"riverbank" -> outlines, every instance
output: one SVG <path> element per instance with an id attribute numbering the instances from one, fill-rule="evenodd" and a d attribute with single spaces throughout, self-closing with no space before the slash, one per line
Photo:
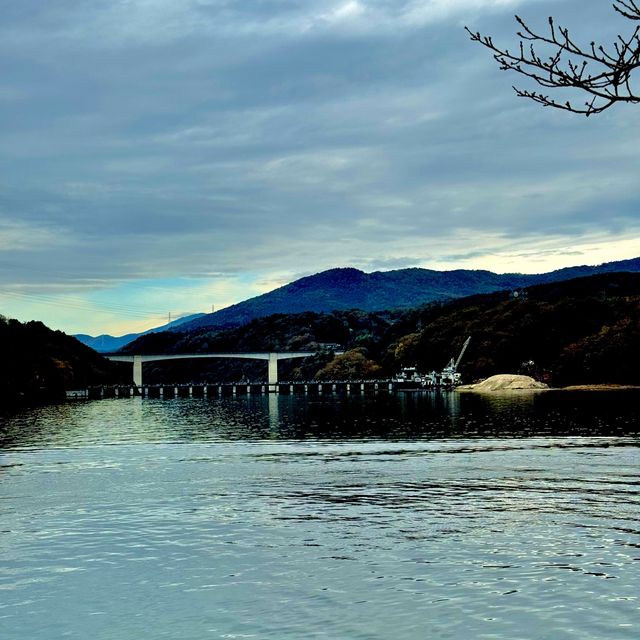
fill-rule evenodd
<path id="1" fill-rule="evenodd" d="M 614 384 L 587 384 L 583 385 L 573 385 L 557 389 L 563 391 L 606 391 L 629 390 L 640 390 L 640 386 L 636 385 Z"/>
<path id="2" fill-rule="evenodd" d="M 495 392 L 524 391 L 603 391 L 636 390 L 640 390 L 640 386 L 636 385 L 607 383 L 605 384 L 590 384 L 574 385 L 563 387 L 553 388 L 528 376 L 511 374 L 498 374 L 477 383 L 459 386 L 456 390 L 462 392 L 495 393 Z"/>

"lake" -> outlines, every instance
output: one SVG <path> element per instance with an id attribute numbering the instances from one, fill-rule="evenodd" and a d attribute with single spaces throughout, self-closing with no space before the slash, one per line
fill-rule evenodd
<path id="1" fill-rule="evenodd" d="M 520 394 L 488 396 L 420 392 L 413 394 L 321 397 L 285 396 L 154 400 L 137 398 L 70 403 L 24 410 L 0 419 L 0 639 L 45 640 L 71 638 L 99 640 L 256 638 L 399 639 L 616 639 L 640 637 L 640 396 L 637 392 Z"/>

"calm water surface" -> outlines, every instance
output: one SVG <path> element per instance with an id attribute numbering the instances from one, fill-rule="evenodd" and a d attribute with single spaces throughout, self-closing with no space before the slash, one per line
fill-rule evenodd
<path id="1" fill-rule="evenodd" d="M 257 397 L 229 399 L 105 400 L 32 409 L 0 420 L 0 638 L 7 640 L 91 639 L 95 640 L 257 638 L 414 639 L 611 639 L 640 637 L 640 394 L 619 392 L 614 394 L 546 394 L 487 398 L 472 396 L 417 394 L 313 398 Z"/>

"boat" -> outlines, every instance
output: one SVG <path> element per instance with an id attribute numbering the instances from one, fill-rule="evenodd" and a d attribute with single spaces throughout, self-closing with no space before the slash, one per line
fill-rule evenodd
<path id="1" fill-rule="evenodd" d="M 472 336 L 469 336 L 464 343 L 456 361 L 452 356 L 449 362 L 439 374 L 434 373 L 437 386 L 444 388 L 453 388 L 462 384 L 462 380 L 461 375 L 458 371 L 458 367 L 469 344 Z"/>
<path id="2" fill-rule="evenodd" d="M 447 365 L 439 372 L 434 370 L 427 374 L 422 374 L 418 372 L 416 367 L 403 367 L 400 372 L 391 381 L 395 384 L 395 389 L 399 391 L 406 390 L 408 391 L 425 389 L 429 390 L 452 389 L 462 384 L 462 376 L 457 370 L 471 340 L 470 335 L 465 341 L 457 358 L 452 357 Z"/>
<path id="3" fill-rule="evenodd" d="M 471 341 L 471 335 L 465 340 L 457 360 L 452 358 L 444 369 L 440 372 L 432 371 L 426 378 L 426 386 L 435 387 L 442 389 L 452 389 L 462 384 L 462 377 L 458 369 L 461 360 Z"/>
<path id="4" fill-rule="evenodd" d="M 417 367 L 403 367 L 400 372 L 391 379 L 395 386 L 396 390 L 419 390 L 424 388 L 425 377 L 417 371 Z"/>

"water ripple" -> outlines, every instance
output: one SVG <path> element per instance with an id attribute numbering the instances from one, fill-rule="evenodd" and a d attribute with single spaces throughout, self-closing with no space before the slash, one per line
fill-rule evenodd
<path id="1" fill-rule="evenodd" d="M 10 640 L 92 637 L 96 640 L 238 638 L 343 638 L 347 639 L 482 638 L 625 639 L 639 636 L 640 496 L 637 396 L 625 403 L 579 406 L 557 397 L 501 402 L 374 398 L 312 400 L 259 398 L 199 401 L 108 401 L 34 409 L 3 420 L 0 427 L 4 444 L 0 452 L 0 638 Z"/>

